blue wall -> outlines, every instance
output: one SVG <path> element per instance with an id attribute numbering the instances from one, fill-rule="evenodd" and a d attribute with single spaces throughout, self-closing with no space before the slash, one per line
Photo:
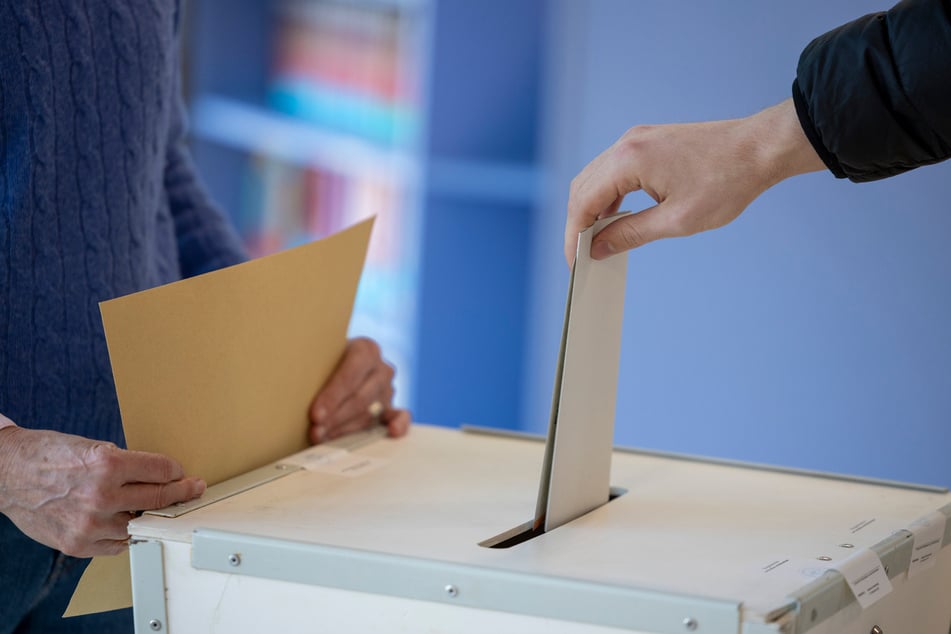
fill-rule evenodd
<path id="1" fill-rule="evenodd" d="M 418 346 L 414 380 L 416 387 L 412 404 L 416 420 L 454 426 L 461 423 L 507 427 L 518 427 L 521 406 L 522 340 L 528 289 L 528 233 L 534 210 L 533 162 L 536 158 L 538 100 L 546 2 L 542 0 L 487 0 L 480 2 L 437 2 L 431 55 L 429 120 L 420 281 Z"/>
<path id="2" fill-rule="evenodd" d="M 625 444 L 951 486 L 951 290 L 951 165 L 941 164 L 883 182 L 856 185 L 821 172 L 779 184 L 756 201 L 738 221 L 719 231 L 650 245 L 630 255 L 616 439 Z M 862 1 L 777 3 L 749 0 L 714 3 L 613 0 L 555 0 L 551 9 L 542 150 L 548 179 L 547 195 L 534 219 L 521 426 L 539 432 L 546 426 L 567 281 L 561 246 L 568 185 L 572 176 L 632 125 L 742 116 L 787 98 L 800 50 L 813 36 L 861 14 L 889 7 L 887 2 Z M 643 194 L 630 196 L 623 207 L 638 210 L 651 203 Z"/>

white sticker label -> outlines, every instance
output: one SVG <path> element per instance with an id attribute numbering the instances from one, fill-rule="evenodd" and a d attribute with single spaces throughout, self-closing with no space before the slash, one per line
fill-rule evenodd
<path id="1" fill-rule="evenodd" d="M 835 567 L 844 576 L 848 584 L 862 608 L 867 608 L 892 591 L 892 586 L 882 563 L 877 554 L 866 548 Z"/>
<path id="2" fill-rule="evenodd" d="M 384 465 L 387 461 L 384 459 L 369 457 L 351 453 L 347 453 L 344 457 L 328 462 L 324 462 L 314 466 L 307 468 L 313 471 L 330 474 L 351 477 L 357 477 L 375 470 Z"/>
<path id="3" fill-rule="evenodd" d="M 936 511 L 913 523 L 909 528 L 914 537 L 913 551 L 908 571 L 909 577 L 929 568 L 935 564 L 938 553 L 941 549 L 944 536 L 947 518 L 943 513 Z"/>
<path id="4" fill-rule="evenodd" d="M 339 448 L 325 445 L 319 445 L 310 448 L 288 457 L 281 461 L 282 463 L 301 467 L 307 470 L 341 476 L 354 477 L 362 475 L 378 468 L 387 462 L 385 459 L 365 456 Z"/>
<path id="5" fill-rule="evenodd" d="M 311 469 L 317 465 L 326 464 L 345 457 L 349 453 L 345 450 L 325 445 L 317 445 L 292 455 L 282 460 L 282 463 L 298 466 L 307 469 Z"/>

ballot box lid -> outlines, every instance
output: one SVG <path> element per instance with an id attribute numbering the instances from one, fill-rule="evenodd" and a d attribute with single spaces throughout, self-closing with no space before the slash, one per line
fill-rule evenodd
<path id="1" fill-rule="evenodd" d="M 612 457 L 612 484 L 621 495 L 574 521 L 507 548 L 486 548 L 485 541 L 531 520 L 545 444 L 537 438 L 467 432 L 417 424 L 407 438 L 317 448 L 264 468 L 263 485 L 243 484 L 237 493 L 173 518 L 146 514 L 129 524 L 133 539 L 192 543 L 192 567 L 234 574 L 244 574 L 493 609 L 516 611 L 653 632 L 681 632 L 693 622 L 705 624 L 703 631 L 739 631 L 743 622 L 776 622 L 792 612 L 807 612 L 811 623 L 820 623 L 856 601 L 840 569 L 859 555 L 876 557 L 890 578 L 908 572 L 917 526 L 929 518 L 951 516 L 951 495 L 945 490 L 645 451 L 618 449 Z M 951 542 L 951 524 L 944 525 L 939 546 Z"/>

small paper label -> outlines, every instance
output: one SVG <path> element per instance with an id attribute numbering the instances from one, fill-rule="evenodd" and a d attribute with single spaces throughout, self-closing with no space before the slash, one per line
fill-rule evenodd
<path id="1" fill-rule="evenodd" d="M 346 453 L 346 455 L 333 461 L 325 462 L 307 468 L 313 471 L 349 477 L 357 477 L 375 470 L 384 465 L 387 461 L 383 459 L 370 457 L 352 453 Z"/>
<path id="2" fill-rule="evenodd" d="M 329 463 L 344 457 L 349 454 L 346 450 L 324 445 L 317 445 L 292 455 L 282 460 L 282 463 L 301 467 L 307 469 L 311 469 L 319 465 Z"/>
<path id="3" fill-rule="evenodd" d="M 892 586 L 882 563 L 877 554 L 868 549 L 864 549 L 835 567 L 845 578 L 860 605 L 865 608 L 873 604 L 892 591 Z"/>
<path id="4" fill-rule="evenodd" d="M 937 556 L 941 548 L 945 531 L 947 518 L 943 513 L 936 511 L 913 523 L 909 528 L 914 537 L 913 549 L 908 571 L 909 577 L 929 568 L 935 564 Z"/>
<path id="5" fill-rule="evenodd" d="M 292 455 L 282 460 L 284 464 L 298 466 L 310 471 L 353 477 L 359 476 L 374 470 L 386 463 L 385 459 L 365 456 L 336 447 L 325 445 L 318 445 Z"/>

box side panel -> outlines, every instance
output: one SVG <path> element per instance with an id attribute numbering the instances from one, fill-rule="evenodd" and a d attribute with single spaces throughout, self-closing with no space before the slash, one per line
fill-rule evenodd
<path id="1" fill-rule="evenodd" d="M 190 544 L 171 542 L 166 545 L 166 568 L 168 576 L 168 634 L 203 632 L 211 634 L 255 634 L 265 631 L 308 634 L 316 631 L 339 632 L 412 632 L 429 631 L 450 634 L 483 634 L 487 632 L 518 632 L 522 634 L 658 634 L 653 632 L 605 627 L 541 617 L 472 608 L 249 576 L 194 569 L 190 564 Z"/>

